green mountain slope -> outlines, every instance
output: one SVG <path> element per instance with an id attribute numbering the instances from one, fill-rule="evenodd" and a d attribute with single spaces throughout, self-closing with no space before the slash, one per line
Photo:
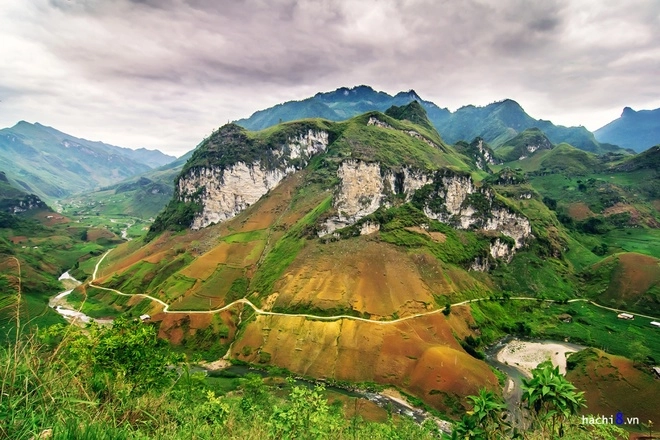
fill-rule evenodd
<path id="1" fill-rule="evenodd" d="M 38 195 L 45 200 L 51 200 L 114 183 L 136 174 L 149 170 L 152 164 L 168 161 L 172 158 L 161 153 L 143 150 L 135 151 L 77 138 L 40 124 L 32 124 L 22 121 L 13 127 L 0 130 L 0 169 L 4 169 L 11 181 L 25 190 Z"/>
<path id="2" fill-rule="evenodd" d="M 506 162 L 518 159 L 521 160 L 538 151 L 549 150 L 553 148 L 553 145 L 543 132 L 536 127 L 531 129 L 527 129 L 516 135 L 515 137 L 504 142 L 500 147 L 496 148 L 495 153 L 500 159 Z"/>
<path id="3" fill-rule="evenodd" d="M 619 118 L 598 129 L 594 132 L 595 138 L 601 142 L 611 143 L 640 152 L 660 143 L 660 109 L 635 111 L 629 107 L 626 107 Z"/>

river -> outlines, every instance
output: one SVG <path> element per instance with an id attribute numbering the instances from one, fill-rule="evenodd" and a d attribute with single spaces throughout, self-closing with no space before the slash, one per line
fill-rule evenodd
<path id="1" fill-rule="evenodd" d="M 527 412 L 520 404 L 522 396 L 522 379 L 531 378 L 530 371 L 540 363 L 548 359 L 552 360 L 553 364 L 559 367 L 563 375 L 566 371 L 566 353 L 579 351 L 587 347 L 565 342 L 560 342 L 549 340 L 523 340 L 513 336 L 508 336 L 486 348 L 486 362 L 506 374 L 507 378 L 503 391 L 503 396 L 507 405 L 507 409 L 511 415 L 513 424 L 520 429 L 528 428 L 528 421 Z"/>
<path id="2" fill-rule="evenodd" d="M 70 323 L 83 326 L 91 322 L 92 318 L 80 311 L 73 309 L 67 301 L 66 298 L 74 289 L 82 283 L 70 275 L 68 271 L 65 271 L 58 279 L 64 285 L 67 290 L 60 292 L 49 300 L 49 306 L 66 319 Z M 112 320 L 108 319 L 97 319 L 96 322 L 103 325 L 112 323 Z"/>

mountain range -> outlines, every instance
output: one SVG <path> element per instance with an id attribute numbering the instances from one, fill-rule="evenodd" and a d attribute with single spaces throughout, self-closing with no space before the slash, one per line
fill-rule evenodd
<path id="1" fill-rule="evenodd" d="M 605 142 L 614 144 L 640 152 L 660 143 L 660 109 L 635 111 L 629 107 L 626 107 L 619 118 L 611 122 L 594 132 L 595 137 L 601 142 Z"/>
<path id="2" fill-rule="evenodd" d="M 478 136 L 496 148 L 526 129 L 537 128 L 543 131 L 553 143 L 565 142 L 585 151 L 600 153 L 620 150 L 617 146 L 597 141 L 592 133 L 583 127 L 567 127 L 555 125 L 549 121 L 536 119 L 528 115 L 517 102 L 507 99 L 481 107 L 469 105 L 452 112 L 420 97 L 414 90 L 399 93 L 393 96 L 383 92 L 378 92 L 370 87 L 362 85 L 352 88 L 343 87 L 331 92 L 318 93 L 312 97 L 299 101 L 289 101 L 255 113 L 248 118 L 236 121 L 236 123 L 250 130 L 260 130 L 279 123 L 298 119 L 319 117 L 335 121 L 343 120 L 371 110 L 384 111 L 392 106 L 404 105 L 415 99 L 425 108 L 430 121 L 446 142 L 453 144 L 461 140 L 470 142 Z"/>
<path id="3" fill-rule="evenodd" d="M 0 130 L 0 168 L 15 185 L 48 201 L 114 183 L 172 161 L 176 159 L 159 151 L 142 149 L 134 150 L 78 138 L 38 123 L 33 124 L 22 121 L 12 127 Z"/>

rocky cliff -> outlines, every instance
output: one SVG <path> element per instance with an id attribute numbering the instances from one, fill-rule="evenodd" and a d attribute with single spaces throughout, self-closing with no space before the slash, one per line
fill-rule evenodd
<path id="1" fill-rule="evenodd" d="M 490 252 L 492 257 L 510 261 L 515 249 L 520 249 L 531 235 L 531 226 L 529 220 L 513 211 L 497 198 L 491 189 L 476 185 L 470 176 L 449 171 L 426 172 L 405 167 L 398 171 L 387 170 L 377 163 L 369 163 L 353 160 L 345 160 L 339 167 L 337 174 L 340 180 L 333 199 L 333 204 L 336 214 L 326 220 L 320 231 L 319 236 L 330 234 L 339 229 L 352 225 L 381 207 L 390 207 L 395 196 L 418 205 L 428 217 L 453 226 L 459 229 L 480 229 L 486 231 L 496 231 L 512 239 L 512 244 L 498 239 L 492 242 Z M 361 226 L 362 233 L 373 233 L 377 227 L 370 223 Z"/>
<path id="2" fill-rule="evenodd" d="M 177 182 L 177 196 L 181 202 L 197 202 L 202 208 L 194 217 L 191 227 L 197 229 L 231 218 L 257 201 L 265 194 L 279 184 L 287 175 L 305 167 L 313 156 L 324 151 L 328 144 L 328 132 L 309 129 L 305 132 L 288 138 L 285 143 L 267 151 L 266 155 L 251 162 L 240 161 L 226 166 L 210 164 L 202 166 L 191 167 Z"/>

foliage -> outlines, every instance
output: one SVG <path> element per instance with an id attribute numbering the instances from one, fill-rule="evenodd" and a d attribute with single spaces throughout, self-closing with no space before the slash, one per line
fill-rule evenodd
<path id="1" fill-rule="evenodd" d="M 289 394 L 283 397 L 258 376 L 250 375 L 238 380 L 237 390 L 228 395 L 217 382 L 179 364 L 180 356 L 168 352 L 167 347 L 151 343 L 153 334 L 148 325 L 120 321 L 117 327 L 103 329 L 92 326 L 89 333 L 69 327 L 21 338 L 9 345 L 0 347 L 0 437 L 24 440 L 42 437 L 57 439 L 202 439 L 290 438 L 311 439 L 327 438 L 340 439 L 437 439 L 437 429 L 427 423 L 421 426 L 408 419 L 389 420 L 385 423 L 367 422 L 357 413 L 349 422 L 339 406 L 330 403 L 323 387 L 310 388 L 288 381 Z"/>
<path id="2" fill-rule="evenodd" d="M 559 372 L 559 367 L 554 367 L 549 360 L 540 364 L 533 370 L 531 379 L 523 379 L 523 390 L 522 401 L 527 403 L 527 407 L 531 413 L 535 424 L 540 428 L 544 435 L 549 432 L 551 436 L 557 435 L 562 438 L 565 433 L 564 424 L 570 417 L 578 414 L 581 408 L 585 406 L 584 392 L 578 392 L 575 387 Z"/>
<path id="3" fill-rule="evenodd" d="M 506 406 L 500 397 L 496 395 L 491 391 L 482 388 L 477 396 L 468 396 L 467 400 L 472 404 L 473 409 L 466 414 L 456 425 L 452 439 L 462 439 L 466 440 L 475 439 L 494 440 L 503 438 L 510 430 L 510 425 L 505 421 L 506 417 L 505 410 Z"/>

